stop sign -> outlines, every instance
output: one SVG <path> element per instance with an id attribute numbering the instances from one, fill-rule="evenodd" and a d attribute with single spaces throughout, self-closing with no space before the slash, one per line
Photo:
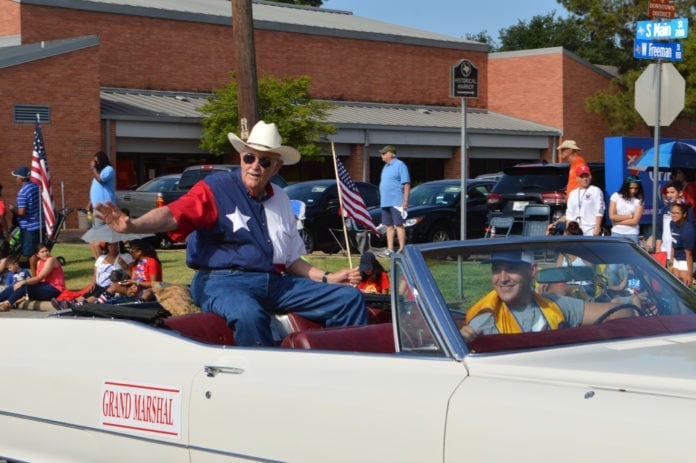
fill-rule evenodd
<path id="1" fill-rule="evenodd" d="M 658 66 L 652 62 L 635 82 L 635 108 L 648 126 L 656 126 L 657 111 L 658 71 L 661 69 L 660 86 L 660 126 L 669 126 L 683 109 L 685 104 L 685 80 L 671 63 L 664 63 Z"/>

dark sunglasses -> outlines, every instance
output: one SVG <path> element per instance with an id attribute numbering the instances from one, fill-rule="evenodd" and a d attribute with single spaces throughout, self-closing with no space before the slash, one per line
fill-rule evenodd
<path id="1" fill-rule="evenodd" d="M 258 157 L 250 153 L 245 153 L 242 157 L 244 163 L 249 164 L 253 164 L 257 159 L 260 166 L 264 168 L 269 168 L 272 162 L 271 159 L 264 157 Z"/>

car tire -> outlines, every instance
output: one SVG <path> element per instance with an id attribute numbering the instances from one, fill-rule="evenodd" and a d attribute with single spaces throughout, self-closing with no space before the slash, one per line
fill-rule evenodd
<path id="1" fill-rule="evenodd" d="M 439 242 L 446 241 L 454 239 L 454 235 L 450 229 L 446 227 L 435 225 L 431 230 L 428 235 L 428 242 Z"/>
<path id="2" fill-rule="evenodd" d="M 302 239 L 305 245 L 306 252 L 309 254 L 314 252 L 316 245 L 314 237 L 311 231 L 306 228 L 302 228 L 299 232 Z"/>

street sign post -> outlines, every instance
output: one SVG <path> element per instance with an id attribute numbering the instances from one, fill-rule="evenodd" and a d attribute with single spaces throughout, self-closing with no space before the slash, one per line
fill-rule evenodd
<path id="1" fill-rule="evenodd" d="M 451 97 L 456 98 L 461 98 L 461 144 L 460 148 L 461 158 L 461 177 L 460 181 L 461 195 L 460 220 L 460 239 L 466 240 L 467 220 L 466 181 L 468 176 L 468 154 L 466 148 L 466 98 L 478 98 L 478 69 L 468 60 L 462 59 L 451 68 L 450 93 Z"/>
<path id="2" fill-rule="evenodd" d="M 451 68 L 450 96 L 454 98 L 478 98 L 478 69 L 468 60 L 462 59 L 456 65 Z"/>
<path id="3" fill-rule="evenodd" d="M 682 61 L 683 57 L 683 44 L 680 42 L 655 42 L 647 40 L 642 40 L 636 39 L 634 43 L 634 58 L 643 59 L 658 59 L 670 61 Z"/>

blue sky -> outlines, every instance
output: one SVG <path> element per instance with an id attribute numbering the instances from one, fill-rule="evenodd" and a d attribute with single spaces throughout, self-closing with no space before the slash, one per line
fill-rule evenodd
<path id="1" fill-rule="evenodd" d="M 352 11 L 355 15 L 462 38 L 468 33 L 474 34 L 484 30 L 497 42 L 499 30 L 516 24 L 520 20 L 527 22 L 534 16 L 547 14 L 556 9 L 557 16 L 565 17 L 568 13 L 554 0 L 325 0 L 322 7 L 326 8 Z"/>

